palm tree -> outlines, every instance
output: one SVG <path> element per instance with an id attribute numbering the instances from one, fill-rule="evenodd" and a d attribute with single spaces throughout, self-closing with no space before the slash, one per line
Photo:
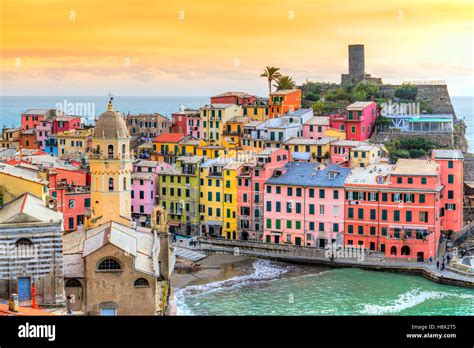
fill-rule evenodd
<path id="1" fill-rule="evenodd" d="M 279 73 L 280 68 L 273 67 L 267 66 L 264 71 L 265 72 L 259 76 L 267 78 L 269 90 L 269 94 L 271 94 L 271 87 L 272 81 L 278 80 L 281 76 L 282 76 L 280 72 Z"/>
<path id="2" fill-rule="evenodd" d="M 277 83 L 273 86 L 276 87 L 278 91 L 279 90 L 292 89 L 296 87 L 296 84 L 292 77 L 285 75 L 284 75 L 277 79 Z"/>

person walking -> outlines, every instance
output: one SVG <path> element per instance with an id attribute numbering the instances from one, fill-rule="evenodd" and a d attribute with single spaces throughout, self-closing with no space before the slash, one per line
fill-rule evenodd
<path id="1" fill-rule="evenodd" d="M 436 264 L 437 269 L 439 269 L 440 265 L 439 259 L 438 261 L 437 259 Z"/>
<path id="2" fill-rule="evenodd" d="M 445 265 L 444 260 L 441 264 L 441 271 L 443 271 L 445 267 Z"/>

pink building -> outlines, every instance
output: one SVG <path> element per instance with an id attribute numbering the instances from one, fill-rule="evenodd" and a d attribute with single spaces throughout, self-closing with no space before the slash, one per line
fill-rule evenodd
<path id="1" fill-rule="evenodd" d="M 342 246 L 344 229 L 344 183 L 351 170 L 334 164 L 320 170 L 318 165 L 311 163 L 290 162 L 283 167 L 274 171 L 273 176 L 265 182 L 265 190 L 264 237 L 266 242 L 309 246 L 324 247 L 329 242 Z"/>
<path id="2" fill-rule="evenodd" d="M 372 102 L 356 102 L 348 106 L 345 113 L 341 114 L 331 115 L 329 117 L 331 127 L 346 132 L 346 139 L 349 140 L 363 141 L 369 139 L 372 134 L 375 127 L 375 122 L 378 115 L 377 107 L 376 103 L 371 101 Z"/>
<path id="3" fill-rule="evenodd" d="M 329 127 L 329 117 L 325 116 L 314 116 L 303 124 L 303 139 L 320 139 L 324 137 L 324 133 Z"/>
<path id="4" fill-rule="evenodd" d="M 158 203 L 158 175 L 163 169 L 171 167 L 169 164 L 145 160 L 139 160 L 133 164 L 133 167 L 131 191 L 132 205 L 132 215 L 136 220 L 138 225 L 145 226 L 149 224 L 151 215 L 153 209 Z"/>
<path id="5" fill-rule="evenodd" d="M 202 125 L 200 116 L 199 112 L 196 114 L 189 114 L 187 118 L 187 127 L 189 135 L 197 139 L 201 139 L 202 135 Z"/>
<path id="6" fill-rule="evenodd" d="M 50 135 L 55 134 L 59 132 L 67 131 L 73 129 L 78 129 L 82 126 L 81 122 L 81 118 L 76 116 L 58 116 L 55 114 L 47 117 L 42 120 L 37 124 L 35 129 L 36 133 L 36 139 L 40 148 L 43 149 L 45 148 L 46 141 Z"/>
<path id="7" fill-rule="evenodd" d="M 288 150 L 272 148 L 267 148 L 257 154 L 255 161 L 249 163 L 245 163 L 240 169 L 238 176 L 237 194 L 238 214 L 238 229 L 240 233 L 239 239 L 245 240 L 249 239 L 263 241 L 263 230 L 264 184 L 272 175 L 275 169 L 283 167 L 290 160 L 290 155 Z"/>

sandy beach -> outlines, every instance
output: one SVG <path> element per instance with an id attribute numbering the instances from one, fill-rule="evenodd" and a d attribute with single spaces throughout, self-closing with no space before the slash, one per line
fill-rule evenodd
<path id="1" fill-rule="evenodd" d="M 252 265 L 257 259 L 245 256 L 239 256 L 223 254 L 213 254 L 195 264 L 188 262 L 183 262 L 181 259 L 177 264 L 171 280 L 171 288 L 181 288 L 190 285 L 199 285 L 217 281 L 225 280 L 240 275 L 249 274 L 253 272 L 253 269 Z"/>

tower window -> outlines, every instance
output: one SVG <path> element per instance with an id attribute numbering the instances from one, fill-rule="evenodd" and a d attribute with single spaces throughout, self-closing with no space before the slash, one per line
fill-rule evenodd
<path id="1" fill-rule="evenodd" d="M 109 145 L 108 148 L 108 157 L 109 159 L 113 159 L 114 152 L 114 148 L 113 145 Z"/>
<path id="2" fill-rule="evenodd" d="M 109 178 L 109 191 L 114 191 L 114 180 L 113 178 Z"/>

